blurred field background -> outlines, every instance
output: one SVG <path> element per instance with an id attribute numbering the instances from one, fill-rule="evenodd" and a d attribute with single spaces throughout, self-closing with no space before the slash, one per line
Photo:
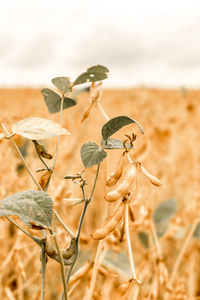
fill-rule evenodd
<path id="1" fill-rule="evenodd" d="M 163 184 L 160 188 L 153 186 L 139 172 L 138 179 L 137 192 L 132 201 L 136 223 L 141 217 L 141 207 L 148 207 L 149 211 L 153 214 L 158 205 L 172 197 L 177 203 L 177 212 L 171 219 L 167 231 L 159 239 L 169 277 L 161 284 L 156 263 L 156 256 L 153 245 L 148 248 L 140 241 L 138 233 L 146 231 L 142 223 L 138 227 L 131 223 L 131 238 L 134 260 L 138 277 L 142 276 L 142 283 L 139 290 L 138 299 L 163 299 L 168 290 L 167 299 L 174 300 L 188 299 L 193 300 L 200 299 L 200 242 L 198 238 L 192 237 L 187 246 L 173 282 L 171 290 L 166 288 L 174 271 L 174 266 L 186 240 L 194 220 L 199 217 L 200 154 L 199 149 L 200 134 L 199 130 L 200 120 L 200 91 L 183 89 L 177 90 L 163 90 L 142 88 L 103 90 L 101 104 L 110 119 L 120 115 L 126 115 L 138 121 L 146 132 L 143 136 L 135 124 L 124 127 L 116 134 L 116 138 L 124 139 L 124 134 L 137 133 L 137 139 L 134 144 L 135 148 L 130 154 L 132 160 L 141 161 L 147 170 L 153 175 L 159 178 Z M 84 92 L 77 96 L 77 105 L 64 111 L 63 125 L 72 135 L 61 137 L 61 143 L 55 172 L 48 190 L 54 201 L 57 211 L 63 218 L 72 231 L 76 232 L 82 206 L 69 208 L 63 204 L 62 199 L 68 197 L 80 197 L 80 192 L 77 186 L 68 181 L 63 179 L 64 175 L 79 172 L 84 168 L 81 161 L 80 154 L 81 145 L 85 142 L 92 141 L 100 145 L 101 139 L 101 128 L 107 122 L 98 108 L 94 107 L 89 117 L 80 125 L 80 120 L 89 103 L 89 92 Z M 13 227 L 6 218 L 0 218 L 1 231 L 0 236 L 1 253 L 0 258 L 0 299 L 35 300 L 40 299 L 40 271 L 39 248 L 27 237 Z M 97 244 L 89 235 L 104 223 L 105 210 L 111 214 L 116 204 L 106 204 L 104 198 L 106 191 L 105 183 L 109 174 L 114 171 L 123 150 L 108 150 L 108 159 L 101 164 L 99 180 L 95 192 L 94 198 L 88 209 L 83 226 L 80 243 L 80 257 L 75 267 L 79 268 L 89 259 L 93 256 L 97 248 Z M 94 299 L 133 299 L 129 293 L 122 296 L 118 287 L 130 278 L 130 270 L 127 253 L 126 243 L 120 243 L 111 235 L 105 243 L 106 255 L 102 263 L 105 273 L 99 271 L 95 290 Z M 37 116 L 59 122 L 59 114 L 50 115 L 47 109 L 39 89 L 30 89 L 0 89 L 0 101 L 1 113 L 0 120 L 7 128 L 11 132 L 12 125 L 23 118 Z M 9 140 L 2 140 L 0 144 L 0 200 L 14 193 L 26 190 L 36 189 L 32 181 Z M 61 298 L 62 286 L 59 263 L 49 260 L 47 264 L 47 278 L 46 299 L 56 300 Z M 14 139 L 25 156 L 28 164 L 33 171 L 42 166 L 35 153 L 34 145 L 25 139 L 15 136 Z M 83 299 L 85 292 L 90 281 L 90 271 L 78 284 L 70 294 L 69 299 Z M 53 219 L 53 226 L 57 233 L 60 246 L 64 248 L 69 243 L 69 239 L 61 226 Z M 86 171 L 84 176 L 88 179 L 88 194 L 91 189 L 96 170 L 95 166 Z M 52 155 L 55 151 L 56 139 L 45 140 L 47 148 Z M 42 175 L 37 173 L 38 180 Z"/>

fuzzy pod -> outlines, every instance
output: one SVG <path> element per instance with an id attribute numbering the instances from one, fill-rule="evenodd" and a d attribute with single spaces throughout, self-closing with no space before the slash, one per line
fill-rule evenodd
<path id="1" fill-rule="evenodd" d="M 109 187 L 111 187 L 115 185 L 121 177 L 123 172 L 125 157 L 125 153 L 123 153 L 120 159 L 116 169 L 113 175 L 107 180 L 106 185 Z"/>
<path id="2" fill-rule="evenodd" d="M 101 228 L 96 230 L 96 231 L 91 234 L 92 238 L 96 240 L 100 240 L 103 239 L 111 233 L 116 227 L 122 218 L 124 213 L 125 203 L 126 202 L 122 201 L 115 211 L 112 216 Z"/>
<path id="3" fill-rule="evenodd" d="M 141 165 L 141 170 L 144 175 L 153 185 L 158 186 L 158 187 L 162 185 L 162 184 L 159 179 L 154 176 L 153 176 L 144 168 L 142 164 Z"/>
<path id="4" fill-rule="evenodd" d="M 117 201 L 119 199 L 125 195 L 130 193 L 129 190 L 130 185 L 136 180 L 136 171 L 137 167 L 136 164 L 133 164 L 129 171 L 126 174 L 123 180 L 120 184 L 116 189 L 109 192 L 105 197 L 106 201 L 111 202 Z"/>

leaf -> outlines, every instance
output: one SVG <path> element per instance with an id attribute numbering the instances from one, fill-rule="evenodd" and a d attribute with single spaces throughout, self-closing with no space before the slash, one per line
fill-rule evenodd
<path id="1" fill-rule="evenodd" d="M 104 160 L 107 155 L 107 153 L 102 149 L 100 149 L 98 145 L 93 142 L 90 142 L 83 144 L 81 148 L 81 158 L 83 163 L 86 169 L 94 165 L 98 164 Z"/>
<path id="2" fill-rule="evenodd" d="M 61 107 L 61 96 L 57 93 L 50 89 L 46 88 L 44 89 L 42 89 L 41 92 L 42 93 L 46 104 L 50 114 L 54 114 L 60 111 Z M 73 106 L 76 105 L 76 101 L 70 98 L 66 98 L 65 96 L 63 106 L 63 110 Z"/>
<path id="3" fill-rule="evenodd" d="M 193 235 L 193 237 L 198 238 L 196 239 L 200 240 L 200 221 L 197 225 Z"/>
<path id="4" fill-rule="evenodd" d="M 63 93 L 65 94 L 71 91 L 70 81 L 68 77 L 57 77 L 52 79 L 52 83 Z"/>
<path id="5" fill-rule="evenodd" d="M 163 236 L 166 232 L 168 229 L 170 225 L 168 221 L 166 222 L 160 222 L 155 224 L 156 231 L 157 235 L 159 238 Z"/>
<path id="6" fill-rule="evenodd" d="M 124 149 L 123 142 L 121 140 L 110 138 L 109 138 L 106 140 L 102 139 L 101 142 L 101 146 L 105 149 Z M 130 143 L 127 143 L 125 144 L 128 149 L 130 148 Z M 134 148 L 133 146 L 132 149 Z"/>
<path id="7" fill-rule="evenodd" d="M 34 117 L 23 119 L 13 125 L 12 128 L 13 133 L 15 133 L 32 140 L 40 140 L 50 138 L 55 136 L 59 136 L 64 134 L 68 135 L 70 134 L 66 129 L 62 127 L 58 124 L 52 121 L 46 119 Z"/>
<path id="8" fill-rule="evenodd" d="M 149 239 L 147 233 L 143 232 L 139 232 L 138 235 L 140 240 L 142 244 L 145 248 L 149 248 Z"/>
<path id="9" fill-rule="evenodd" d="M 175 215 L 177 207 L 176 202 L 176 200 L 172 198 L 171 198 L 166 201 L 160 204 L 157 208 L 153 216 L 154 221 L 157 223 L 164 222 L 168 221 Z"/>
<path id="10" fill-rule="evenodd" d="M 14 194 L 6 198 L 0 202 L 0 217 L 8 216 L 12 215 L 14 216 L 18 216 L 23 223 L 28 226 L 35 229 L 40 229 L 51 228 L 53 205 L 52 199 L 50 197 L 46 192 L 33 190 L 28 190 L 30 191 L 26 191 Z"/>
<path id="11" fill-rule="evenodd" d="M 118 252 L 116 252 L 110 248 L 106 253 L 103 260 L 103 264 L 110 269 L 121 275 L 121 276 L 125 278 L 129 278 L 131 277 L 130 264 L 129 258 L 126 252 L 122 251 Z"/>
<path id="12" fill-rule="evenodd" d="M 132 123 L 136 123 L 139 127 L 142 133 L 144 133 L 144 132 L 140 124 L 131 118 L 130 118 L 126 116 L 118 116 L 108 121 L 102 128 L 102 136 L 104 140 L 106 140 L 116 132 L 122 128 L 124 126 Z"/>
<path id="13" fill-rule="evenodd" d="M 79 76 L 76 79 L 73 84 L 73 85 L 77 85 L 88 82 L 93 82 L 103 80 L 107 78 L 108 76 L 109 71 L 106 67 L 99 65 L 98 65 L 87 69 L 87 71 L 83 73 Z"/>

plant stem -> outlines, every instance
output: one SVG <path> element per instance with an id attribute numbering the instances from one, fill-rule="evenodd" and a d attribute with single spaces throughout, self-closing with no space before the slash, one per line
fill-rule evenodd
<path id="1" fill-rule="evenodd" d="M 18 224 L 12 219 L 10 217 L 6 216 L 7 219 L 14 225 L 19 229 L 33 240 L 40 246 L 41 246 L 41 240 L 35 236 L 32 235 Z"/>
<path id="2" fill-rule="evenodd" d="M 156 249 L 158 255 L 158 259 L 161 260 L 163 259 L 162 251 L 161 248 L 158 238 L 155 227 L 154 223 L 151 221 L 150 224 L 150 226 L 153 238 L 155 243 Z"/>
<path id="3" fill-rule="evenodd" d="M 99 102 L 99 100 L 97 104 L 100 110 L 107 121 L 109 121 L 110 120 L 108 116 Z"/>
<path id="4" fill-rule="evenodd" d="M 64 299 L 67 300 L 67 287 L 65 279 L 65 275 L 64 264 L 63 257 L 60 250 L 57 240 L 56 235 L 51 232 L 52 236 L 53 236 L 56 248 L 59 256 L 61 268 L 61 273 L 62 279 L 64 290 Z"/>
<path id="5" fill-rule="evenodd" d="M 46 258 L 45 245 L 43 241 L 43 244 L 41 246 L 41 300 L 45 300 L 45 291 L 46 277 L 45 279 L 46 271 Z"/>
<path id="6" fill-rule="evenodd" d="M 10 135 L 10 134 L 3 123 L 1 123 L 1 125 L 6 133 L 8 134 L 10 139 L 14 146 L 17 152 L 25 166 L 30 175 L 34 182 L 37 186 L 39 190 L 43 191 L 43 190 L 37 180 L 27 164 L 19 149 L 13 139 Z"/>
<path id="7" fill-rule="evenodd" d="M 55 165 L 58 153 L 59 146 L 60 142 L 60 136 L 58 136 L 56 148 L 55 154 L 53 159 L 52 168 L 52 172 L 54 171 L 55 167 Z M 60 126 L 62 126 L 63 116 L 63 107 L 64 99 L 64 95 L 63 93 L 61 100 L 60 115 Z"/>
<path id="8" fill-rule="evenodd" d="M 125 232 L 127 245 L 129 258 L 131 269 L 132 276 L 137 283 L 139 283 L 141 282 L 137 279 L 135 270 L 133 258 L 131 244 L 130 238 L 129 225 L 129 204 L 126 200 L 125 207 Z"/>
<path id="9" fill-rule="evenodd" d="M 49 171 L 50 169 L 46 163 L 43 159 L 38 152 L 36 144 L 34 142 L 34 144 L 36 151 L 37 154 L 39 158 L 42 162 L 47 170 Z"/>
<path id="10" fill-rule="evenodd" d="M 84 300 L 91 300 L 94 290 L 97 276 L 98 272 L 98 267 L 100 263 L 99 261 L 104 257 L 100 254 L 102 254 L 103 244 L 104 241 L 102 240 L 100 240 L 98 244 L 97 252 L 96 252 L 94 264 L 92 272 L 92 275 L 89 289 L 88 289 L 84 298 Z M 105 248 L 104 249 L 105 251 Z"/>
<path id="11" fill-rule="evenodd" d="M 91 194 L 90 195 L 88 201 L 90 202 L 92 200 L 93 194 L 95 189 L 98 176 L 100 167 L 100 164 L 98 164 L 97 170 L 94 182 Z"/>

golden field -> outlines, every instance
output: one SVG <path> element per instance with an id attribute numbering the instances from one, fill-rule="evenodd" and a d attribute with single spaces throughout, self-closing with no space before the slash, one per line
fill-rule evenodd
<path id="1" fill-rule="evenodd" d="M 159 178 L 163 185 L 155 188 L 139 171 L 137 179 L 137 190 L 131 202 L 135 220 L 130 225 L 132 250 L 137 275 L 142 281 L 140 286 L 133 282 L 126 293 L 122 293 L 120 287 L 130 279 L 130 272 L 126 242 L 120 243 L 112 234 L 103 242 L 104 256 L 99 267 L 93 299 L 162 299 L 179 300 L 183 299 L 194 300 L 200 299 L 200 241 L 192 236 L 194 231 L 193 223 L 200 218 L 200 153 L 199 149 L 200 133 L 200 91 L 184 90 L 163 90 L 139 88 L 127 90 L 103 90 L 101 105 L 110 119 L 122 115 L 133 118 L 142 125 L 145 135 L 141 134 L 136 124 L 123 127 L 114 137 L 124 140 L 124 134 L 136 133 L 137 137 L 129 157 L 134 161 L 140 161 L 151 174 Z M 77 96 L 77 105 L 64 111 L 63 116 L 63 125 L 72 135 L 62 136 L 55 170 L 48 191 L 54 201 L 54 205 L 60 215 L 73 232 L 76 232 L 82 206 L 68 207 L 63 203 L 62 198 L 80 198 L 80 192 L 77 185 L 68 180 L 63 179 L 64 175 L 80 172 L 84 168 L 80 156 L 80 149 L 83 143 L 90 141 L 101 144 L 101 128 L 107 121 L 97 106 L 93 108 L 88 118 L 80 125 L 80 120 L 89 103 L 89 92 L 83 92 Z M 0 238 L 1 251 L 0 260 L 0 299 L 35 300 L 40 299 L 40 272 L 39 247 L 15 228 L 7 219 L 1 217 L 0 222 L 1 229 Z M 101 164 L 99 177 L 93 200 L 88 208 L 81 233 L 80 244 L 80 256 L 75 266 L 76 270 L 89 260 L 94 258 L 98 243 L 91 238 L 91 233 L 105 222 L 105 216 L 110 216 L 116 207 L 115 203 L 107 204 L 104 197 L 107 192 L 106 181 L 110 173 L 114 171 L 123 150 L 107 150 L 107 159 Z M 13 124 L 22 119 L 30 117 L 47 118 L 59 123 L 59 114 L 50 115 L 39 89 L 0 89 L 1 121 L 10 132 Z M 0 145 L 0 200 L 10 195 L 21 191 L 37 189 L 23 166 L 10 140 L 1 140 Z M 171 219 L 167 231 L 158 240 L 159 245 L 155 245 L 148 227 L 142 218 L 143 209 L 147 209 L 151 218 L 158 205 L 172 197 L 177 203 L 177 212 Z M 49 259 L 47 266 L 47 274 L 46 299 L 53 300 L 60 299 L 62 288 L 59 263 Z M 18 136 L 13 137 L 20 149 L 25 152 L 25 158 L 32 171 L 42 167 L 41 162 L 36 155 L 33 143 Z M 69 286 L 69 299 L 83 299 L 90 284 L 92 268 L 82 278 Z M 65 248 L 69 242 L 69 237 L 54 217 L 53 228 L 57 234 L 60 247 Z M 87 180 L 89 195 L 95 175 L 96 165 L 85 171 L 84 176 Z M 150 248 L 144 247 L 139 238 L 138 233 L 144 231 L 150 235 Z M 53 156 L 56 146 L 56 137 L 45 141 L 48 150 Z M 158 248 L 162 252 L 163 262 L 158 261 Z M 29 230 L 40 237 L 40 231 Z M 38 180 L 42 174 L 35 173 Z"/>

